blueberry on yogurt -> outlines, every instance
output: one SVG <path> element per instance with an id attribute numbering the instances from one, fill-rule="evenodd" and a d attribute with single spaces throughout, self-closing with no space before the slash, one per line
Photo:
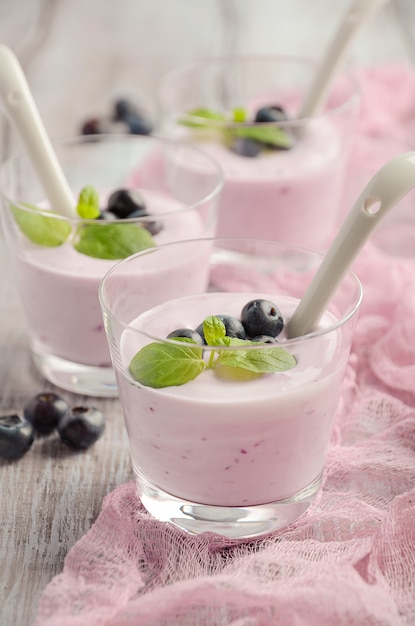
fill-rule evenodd
<path id="1" fill-rule="evenodd" d="M 171 331 L 166 337 L 171 339 L 178 338 L 186 338 L 199 345 L 205 345 L 204 339 L 200 333 L 195 330 L 187 328 L 182 328 Z"/>
<path id="2" fill-rule="evenodd" d="M 265 106 L 257 110 L 254 121 L 257 123 L 276 123 L 286 121 L 288 117 L 283 107 L 276 105 L 271 105 Z"/>
<path id="3" fill-rule="evenodd" d="M 273 302 L 263 299 L 256 299 L 248 302 L 243 308 L 241 312 L 241 320 L 247 334 L 251 337 L 255 337 L 259 335 L 265 335 L 273 337 L 278 337 L 284 326 L 284 320 L 278 308 Z"/>
<path id="4" fill-rule="evenodd" d="M 118 219 L 125 219 L 131 217 L 133 213 L 135 217 L 143 217 L 147 215 L 145 201 L 141 194 L 137 191 L 132 189 L 118 189 L 109 196 L 107 203 L 107 211 L 112 212 Z"/>

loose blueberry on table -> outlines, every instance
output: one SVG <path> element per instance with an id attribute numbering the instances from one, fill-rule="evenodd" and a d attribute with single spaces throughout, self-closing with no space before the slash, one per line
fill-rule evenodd
<path id="1" fill-rule="evenodd" d="M 76 406 L 68 410 L 57 426 L 58 433 L 62 441 L 70 447 L 79 450 L 88 448 L 100 438 L 105 428 L 105 421 L 103 415 L 98 409 L 91 407 Z"/>
<path id="2" fill-rule="evenodd" d="M 17 459 L 24 455 L 29 450 L 33 443 L 35 434 L 33 426 L 30 422 L 22 418 L 17 413 L 13 413 L 8 415 L 0 416 L 0 458 L 11 460 Z"/>
<path id="3" fill-rule="evenodd" d="M 59 422 L 65 414 L 68 409 L 68 405 L 66 401 L 56 394 L 47 392 L 40 393 L 32 397 L 24 406 L 23 413 L 26 420 L 30 422 L 37 433 L 41 435 L 47 435 L 55 430 Z"/>

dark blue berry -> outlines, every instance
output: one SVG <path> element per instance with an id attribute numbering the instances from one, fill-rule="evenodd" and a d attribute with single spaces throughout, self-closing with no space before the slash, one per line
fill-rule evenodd
<path id="1" fill-rule="evenodd" d="M 100 118 L 90 118 L 83 123 L 81 127 L 81 135 L 96 135 L 104 132 L 103 123 Z"/>
<path id="2" fill-rule="evenodd" d="M 51 392 L 43 392 L 32 397 L 25 405 L 23 410 L 24 418 L 32 424 L 36 432 L 42 435 L 48 435 L 56 428 L 59 422 L 65 414 L 68 409 L 68 405 L 65 400 L 56 394 Z"/>
<path id="3" fill-rule="evenodd" d="M 266 344 L 273 344 L 277 343 L 277 339 L 274 337 L 266 335 L 259 335 L 252 338 L 251 341 L 254 342 Z"/>
<path id="4" fill-rule="evenodd" d="M 127 115 L 132 114 L 137 114 L 137 108 L 132 102 L 127 99 L 118 99 L 114 104 L 114 108 L 113 119 L 116 121 L 123 121 Z"/>
<path id="5" fill-rule="evenodd" d="M 154 236 L 161 232 L 162 231 L 164 227 L 162 222 L 160 221 L 152 221 L 154 220 L 148 221 L 146 220 L 141 222 L 141 225 L 147 230 L 148 230 L 151 235 Z"/>
<path id="6" fill-rule="evenodd" d="M 269 123 L 282 122 L 288 119 L 287 115 L 285 111 L 281 106 L 275 105 L 271 105 L 269 106 L 261 107 L 256 113 L 254 121 L 258 123 Z"/>
<path id="7" fill-rule="evenodd" d="M 113 221 L 118 219 L 118 217 L 113 213 L 107 210 L 102 210 L 104 211 L 101 211 L 99 216 L 95 219 L 101 220 L 108 221 Z"/>
<path id="8" fill-rule="evenodd" d="M 34 430 L 32 424 L 16 414 L 9 414 L 11 415 L 0 416 L 0 458 L 10 460 L 17 459 L 27 452 L 32 445 L 34 440 Z"/>
<path id="9" fill-rule="evenodd" d="M 131 217 L 133 213 L 137 216 L 143 217 L 147 215 L 147 213 L 144 199 L 138 191 L 131 189 L 120 189 L 113 192 L 108 199 L 107 206 L 107 210 L 115 215 L 119 218 L 122 219 Z"/>
<path id="10" fill-rule="evenodd" d="M 249 302 L 243 307 L 241 314 L 241 320 L 247 334 L 251 337 L 255 337 L 259 335 L 265 335 L 275 337 L 281 332 L 284 326 L 284 322 L 281 313 L 275 304 L 267 300 L 261 299 L 257 299 Z"/>
<path id="11" fill-rule="evenodd" d="M 264 145 L 254 139 L 247 137 L 238 137 L 233 140 L 233 142 L 231 146 L 231 150 L 240 156 L 248 157 L 253 158 L 257 156 L 261 153 L 264 148 Z"/>
<path id="12" fill-rule="evenodd" d="M 226 332 L 226 336 L 233 338 L 246 339 L 246 333 L 243 324 L 236 318 L 228 315 L 219 315 L 214 316 L 218 318 L 223 322 Z M 196 328 L 196 332 L 200 334 L 205 342 L 205 340 L 203 329 L 203 322 Z"/>
<path id="13" fill-rule="evenodd" d="M 105 421 L 102 413 L 97 409 L 93 407 L 87 407 L 77 406 L 67 411 L 65 415 L 58 424 L 58 432 L 61 439 L 65 444 L 72 448 L 80 450 L 88 448 L 97 441 L 104 431 L 105 425 Z"/>
<path id="14" fill-rule="evenodd" d="M 168 334 L 166 338 L 186 338 L 190 339 L 195 343 L 199 345 L 205 345 L 204 339 L 202 337 L 198 332 L 192 329 L 186 328 L 181 328 L 173 331 Z"/>
<path id="15" fill-rule="evenodd" d="M 144 117 L 136 113 L 129 113 L 123 117 L 123 121 L 127 126 L 129 130 L 130 134 L 137 135 L 149 135 L 153 131 L 153 127 L 150 121 Z"/>

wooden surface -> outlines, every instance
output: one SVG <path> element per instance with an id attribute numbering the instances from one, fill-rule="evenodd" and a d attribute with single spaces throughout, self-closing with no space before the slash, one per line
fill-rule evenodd
<path id="1" fill-rule="evenodd" d="M 171 67 L 194 58 L 234 51 L 303 53 L 319 58 L 349 2 L 345 0 L 201 0 L 197 2 L 188 0 L 125 0 L 121 3 L 109 0 L 0 0 L 0 41 L 13 47 L 23 64 L 46 126 L 52 137 L 75 134 L 81 120 L 93 113 L 105 112 L 113 96 L 129 94 L 153 101 L 160 76 Z M 66 552 L 89 528 L 99 512 L 103 496 L 118 485 L 132 478 L 126 435 L 118 400 L 88 400 L 104 411 L 107 421 L 106 433 L 97 444 L 85 453 L 72 453 L 62 446 L 55 435 L 37 440 L 22 461 L 0 464 L 0 626 L 25 626 L 32 623 L 40 594 L 50 579 L 61 571 Z M 0 232 L 0 413 L 19 410 L 30 396 L 42 390 L 52 389 L 32 367 L 27 347 L 24 323 L 3 240 Z M 415 15 L 411 0 L 387 4 L 358 37 L 348 58 L 353 64 L 407 60 L 413 62 L 413 38 Z M 0 157 L 5 158 L 14 148 L 16 137 L 7 120 L 0 115 Z M 85 403 L 87 399 L 61 392 L 71 404 Z M 404 8 L 412 20 L 400 18 Z"/>

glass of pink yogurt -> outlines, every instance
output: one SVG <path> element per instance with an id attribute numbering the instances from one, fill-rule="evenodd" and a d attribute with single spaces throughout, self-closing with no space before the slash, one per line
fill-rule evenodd
<path id="1" fill-rule="evenodd" d="M 56 145 L 56 153 L 74 196 L 74 205 L 78 203 L 81 190 L 87 190 L 83 206 L 78 207 L 76 217 L 68 218 L 60 216 L 56 207 L 49 207 L 40 183 L 27 157 L 22 155 L 11 158 L 0 171 L 0 185 L 3 227 L 14 268 L 14 274 L 26 318 L 31 352 L 35 363 L 45 378 L 62 388 L 82 394 L 109 397 L 117 395 L 117 391 L 98 298 L 98 287 L 103 276 L 117 261 L 139 250 L 177 240 L 215 235 L 218 198 L 223 184 L 220 166 L 195 146 L 162 138 L 125 135 L 101 135 L 92 137 L 77 137 Z M 177 263 L 172 276 L 179 280 L 182 269 L 187 270 L 188 259 L 182 258 Z M 89 214 L 92 195 L 98 208 L 97 214 L 93 219 Z M 191 170 L 182 166 L 189 161 L 194 165 Z"/>
<path id="2" fill-rule="evenodd" d="M 176 242 L 134 255 L 110 269 L 100 286 L 100 299 L 129 440 L 131 456 L 141 502 L 155 518 L 172 523 L 190 533 L 212 532 L 236 539 L 260 536 L 282 528 L 295 521 L 311 505 L 321 485 L 327 451 L 362 294 L 360 283 L 352 273 L 347 274 L 317 327 L 305 336 L 288 340 L 284 329 L 321 261 L 321 254 L 285 244 L 263 240 L 222 238 Z M 180 280 L 173 280 L 173 269 L 182 258 L 188 259 L 188 271 L 181 274 Z"/>
<path id="3" fill-rule="evenodd" d="M 277 240 L 314 249 L 326 249 L 331 238 L 341 204 L 355 122 L 357 117 L 360 98 L 358 85 L 352 76 L 343 71 L 335 80 L 324 109 L 312 117 L 299 119 L 302 104 L 316 70 L 316 64 L 306 59 L 283 56 L 238 56 L 226 58 L 215 58 L 193 63 L 174 70 L 163 78 L 159 91 L 163 131 L 168 135 L 185 138 L 196 143 L 220 163 L 224 171 L 226 181 L 219 208 L 218 236 L 243 236 Z"/>

